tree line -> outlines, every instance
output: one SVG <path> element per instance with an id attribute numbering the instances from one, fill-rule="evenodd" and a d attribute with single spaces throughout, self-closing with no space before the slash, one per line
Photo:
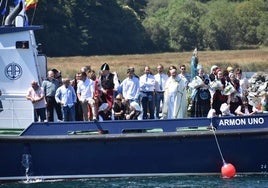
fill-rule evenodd
<path id="1" fill-rule="evenodd" d="M 27 13 L 30 21 L 34 25 L 43 25 L 44 29 L 40 31 L 36 32 L 37 40 L 43 44 L 44 51 L 50 56 L 102 55 L 113 54 L 127 54 L 160 52 L 183 51 L 191 51 L 196 47 L 201 50 L 228 50 L 248 48 L 256 48 L 268 45 L 268 4 L 267 0 L 87 0 L 83 1 L 79 0 L 39 0 L 36 10 L 30 9 Z"/>

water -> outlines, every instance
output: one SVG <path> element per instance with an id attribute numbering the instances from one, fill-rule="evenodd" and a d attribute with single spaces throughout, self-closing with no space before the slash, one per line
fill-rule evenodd
<path id="1" fill-rule="evenodd" d="M 239 187 L 248 188 L 263 188 L 268 187 L 268 175 L 252 176 L 244 176 L 237 176 L 232 179 L 223 179 L 219 176 L 185 176 L 157 177 L 146 177 L 124 178 L 101 178 L 91 179 L 69 180 L 57 180 L 45 181 L 37 180 L 39 181 L 4 183 L 0 183 L 0 188 L 77 188 L 115 188 L 119 188 L 123 187 L 132 188 L 172 188 L 183 187 L 181 188 L 190 187 L 194 187 L 198 188 L 209 187 L 218 188 L 216 187 L 227 188 L 241 188 Z"/>

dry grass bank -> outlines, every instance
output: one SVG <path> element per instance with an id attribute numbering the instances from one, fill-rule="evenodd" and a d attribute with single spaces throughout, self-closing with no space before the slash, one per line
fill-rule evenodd
<path id="1" fill-rule="evenodd" d="M 150 66 L 153 72 L 156 73 L 156 66 L 159 64 L 163 64 L 165 68 L 170 67 L 168 66 L 173 65 L 178 66 L 185 63 L 189 71 L 189 66 L 192 52 L 185 52 L 181 53 L 165 53 L 151 54 L 133 55 L 103 56 L 90 56 L 84 57 L 80 56 L 72 57 L 66 57 L 48 58 L 48 65 L 49 69 L 54 68 L 61 70 L 64 77 L 73 77 L 74 74 L 79 71 L 82 66 L 90 65 L 94 70 L 98 71 L 103 63 L 107 62 L 110 66 L 111 71 L 116 71 L 118 74 L 120 79 L 123 79 L 126 75 L 126 69 L 130 66 L 136 67 L 135 68 L 137 75 L 141 75 L 143 73 L 143 69 L 145 65 Z M 245 71 L 261 71 L 268 72 L 268 49 L 260 49 L 258 50 L 247 50 L 225 51 L 204 51 L 199 52 L 199 64 L 205 67 L 206 72 L 209 72 L 211 66 L 215 64 L 225 69 L 227 66 L 240 67 Z"/>

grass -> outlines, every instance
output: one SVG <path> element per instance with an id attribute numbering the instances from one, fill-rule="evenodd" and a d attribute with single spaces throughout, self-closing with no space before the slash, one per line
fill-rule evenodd
<path id="1" fill-rule="evenodd" d="M 126 76 L 126 71 L 129 66 L 133 66 L 137 75 L 142 75 L 143 73 L 144 66 L 150 66 L 153 73 L 156 73 L 156 68 L 158 64 L 162 64 L 166 70 L 170 65 L 174 65 L 177 67 L 180 65 L 185 64 L 189 71 L 190 60 L 193 52 L 182 52 L 180 53 L 165 53 L 147 54 L 125 55 L 117 55 L 95 56 L 90 56 L 62 57 L 48 58 L 48 69 L 56 68 L 62 72 L 63 77 L 73 78 L 76 72 L 79 72 L 81 67 L 85 66 L 90 65 L 92 69 L 98 72 L 100 68 L 103 63 L 108 63 L 112 72 L 117 72 L 119 79 L 123 80 Z M 252 50 L 217 51 L 199 51 L 199 64 L 203 66 L 208 74 L 212 65 L 217 65 L 223 69 L 231 66 L 234 68 L 241 67 L 243 71 L 252 71 L 257 72 L 259 71 L 268 72 L 268 48 Z"/>

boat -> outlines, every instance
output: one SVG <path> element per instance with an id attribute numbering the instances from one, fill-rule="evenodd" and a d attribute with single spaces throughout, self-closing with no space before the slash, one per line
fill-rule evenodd
<path id="1" fill-rule="evenodd" d="M 268 161 L 265 150 L 268 146 L 268 114 L 259 114 L 252 116 L 233 116 L 206 118 L 193 118 L 162 120 L 132 120 L 77 122 L 40 122 L 32 123 L 32 106 L 25 98 L 25 92 L 32 80 L 38 80 L 40 84 L 46 73 L 46 56 L 39 51 L 34 36 L 34 31 L 41 29 L 41 26 L 27 26 L 19 20 L 14 26 L 12 19 L 0 28 L 0 71 L 6 73 L 0 75 L 3 109 L 0 113 L 0 126 L 2 133 L 0 137 L 0 181 L 8 181 L 87 178 L 110 177 L 158 176 L 195 175 L 221 175 L 221 169 L 226 164 L 233 164 L 237 174 L 268 174 Z M 16 14 L 23 14 L 23 3 L 14 9 Z M 12 14 L 11 18 L 17 18 L 22 16 L 17 16 Z"/>
<path id="2" fill-rule="evenodd" d="M 0 180 L 4 181 L 34 179 L 96 178 L 101 177 L 150 176 L 201 175 L 219 175 L 223 164 L 221 153 L 227 161 L 235 166 L 237 174 L 267 174 L 268 164 L 265 149 L 268 145 L 268 115 L 256 115 L 256 116 L 211 118 L 196 118 L 169 120 L 150 120 L 90 122 L 55 122 L 33 123 L 18 136 L 0 136 L 0 148 L 1 154 L 0 167 Z M 221 150 L 216 146 L 218 142 Z M 211 127 L 215 127 L 215 132 Z"/>

